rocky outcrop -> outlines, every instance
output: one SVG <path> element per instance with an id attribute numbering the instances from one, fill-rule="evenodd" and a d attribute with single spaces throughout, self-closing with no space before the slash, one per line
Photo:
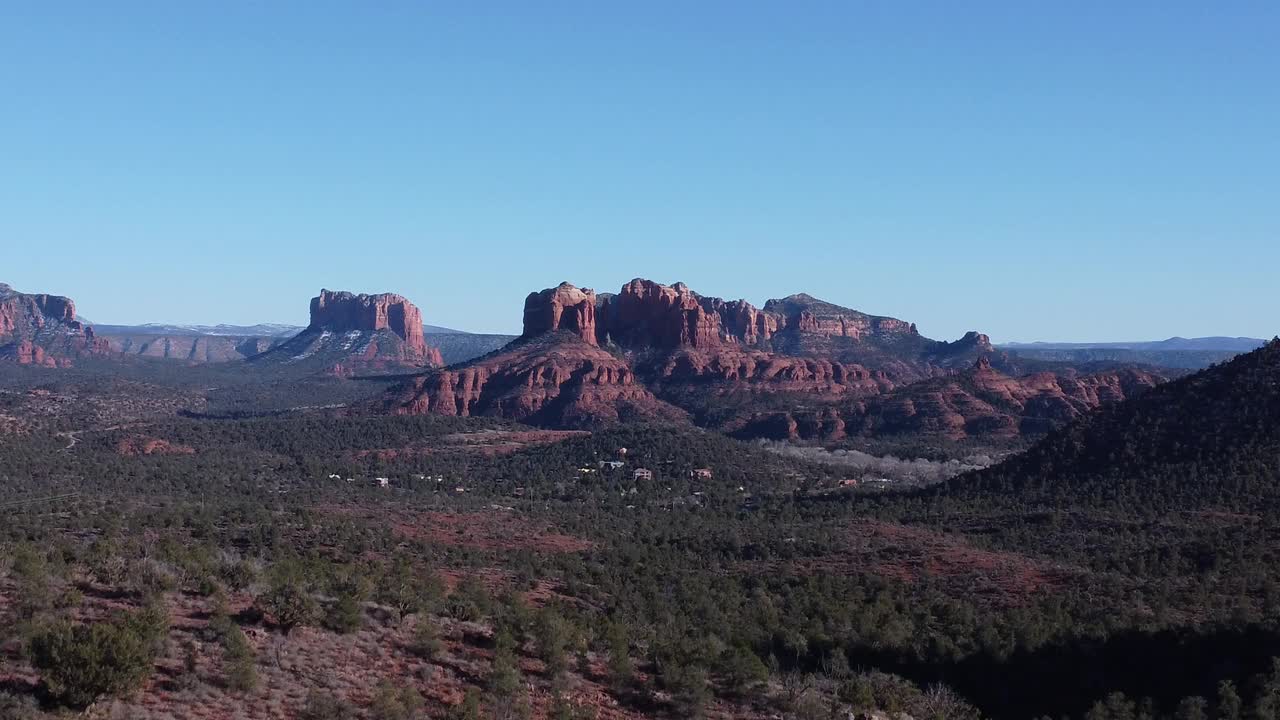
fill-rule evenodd
<path id="1" fill-rule="evenodd" d="M 30 340 L 24 339 L 0 347 L 0 358 L 21 365 L 28 365 L 46 367 L 54 367 L 67 366 L 69 361 L 60 362 L 55 358 L 47 356 L 43 348 L 35 344 Z"/>
<path id="2" fill-rule="evenodd" d="M 515 342 L 506 350 L 463 367 L 428 373 L 393 391 L 384 401 L 387 409 L 396 414 L 432 414 L 452 416 L 493 416 L 553 427 L 589 427 L 599 423 L 633 419 L 686 420 L 685 412 L 658 400 L 636 377 L 630 366 L 623 360 L 579 337 L 573 330 L 565 330 Z"/>
<path id="3" fill-rule="evenodd" d="M 417 307 L 400 295 L 388 293 L 370 295 L 322 289 L 319 295 L 311 300 L 311 318 L 310 329 L 342 333 L 355 331 L 369 333 L 387 330 L 393 333 L 402 340 L 406 357 L 425 357 L 428 353 L 423 331 L 422 315 Z"/>
<path id="4" fill-rule="evenodd" d="M 744 301 L 702 296 L 685 286 L 634 279 L 614 294 L 601 294 L 566 283 L 526 296 L 522 337 L 504 349 L 448 370 L 423 374 L 385 399 L 386 410 L 408 414 L 489 415 L 556 427 L 577 427 L 629 418 L 689 418 L 702 425 L 746 436 L 837 439 L 850 435 L 1010 436 L 1039 433 L 1101 405 L 1138 393 L 1163 378 L 1136 370 L 1084 375 L 1072 371 L 1025 373 L 1008 355 L 993 348 L 987 336 L 974 331 L 951 343 L 922 337 L 913 323 L 859 312 L 800 294 L 767 302 L 762 310 Z"/>
<path id="5" fill-rule="evenodd" d="M 1088 374 L 1040 372 L 1014 378 L 993 368 L 989 359 L 983 356 L 968 372 L 914 383 L 883 393 L 813 409 L 760 412 L 723 428 L 744 437 L 770 437 L 782 439 L 837 440 L 851 434 L 869 437 L 913 436 L 961 439 L 968 437 L 1038 437 L 1100 407 L 1134 397 L 1168 379 L 1163 374 L 1149 370 L 1126 368 Z"/>
<path id="6" fill-rule="evenodd" d="M 683 347 L 706 348 L 722 345 L 724 331 L 721 319 L 708 305 L 704 307 L 702 298 L 680 283 L 673 286 L 666 286 L 651 281 L 636 279 L 624 286 L 619 293 L 603 298 L 601 315 L 605 319 L 600 329 L 609 340 L 621 347 L 632 349 L 674 349 Z"/>
<path id="7" fill-rule="evenodd" d="M 77 319 L 74 302 L 67 297 L 44 294 L 27 294 L 18 292 L 5 284 L 0 284 L 0 358 L 23 364 L 53 367 L 65 367 L 81 356 L 105 354 L 109 350 L 106 341 L 96 336 L 92 328 L 86 326 Z"/>
<path id="8" fill-rule="evenodd" d="M 991 356 L 1001 356 L 1005 355 L 995 349 L 987 335 L 974 331 L 969 331 L 960 339 L 952 342 L 940 343 L 929 351 L 929 355 L 936 358 L 955 357 L 975 358 L 984 357 L 990 361 Z"/>
<path id="9" fill-rule="evenodd" d="M 644 279 L 635 279 L 622 287 L 619 293 L 602 297 L 597 337 L 627 349 L 670 349 L 687 348 L 706 349 L 736 345 L 755 345 L 769 339 L 779 328 L 779 319 L 756 308 L 743 300 L 729 301 L 699 295 L 682 283 L 668 286 Z"/>
<path id="10" fill-rule="evenodd" d="M 589 344 L 610 345 L 629 351 L 711 350 L 729 347 L 750 347 L 765 350 L 784 350 L 792 354 L 807 354 L 804 342 L 819 343 L 837 338 L 853 343 L 901 346 L 901 351 L 923 353 L 933 345 L 949 345 L 921 338 L 914 324 L 893 318 L 869 315 L 800 294 L 767 302 L 763 310 L 743 300 L 727 300 L 699 295 L 682 283 L 667 285 L 638 278 L 627 283 L 615 294 L 598 295 L 566 283 L 529 295 L 524 306 L 524 338 L 558 330 L 569 330 Z M 829 349 L 829 343 L 818 348 L 819 354 Z M 967 336 L 959 342 L 969 344 L 974 339 Z"/>
<path id="11" fill-rule="evenodd" d="M 824 395 L 842 395 L 849 392 L 874 394 L 892 389 L 895 384 L 886 373 L 854 364 L 846 364 L 823 358 L 794 357 L 742 348 L 722 348 L 711 352 L 687 350 L 660 356 L 658 361 L 639 365 L 643 374 L 654 386 L 665 387 L 682 383 L 719 385 L 724 390 L 740 389 L 744 384 L 757 391 L 817 393 Z"/>
<path id="12" fill-rule="evenodd" d="M 830 338 L 837 337 L 855 340 L 874 339 L 885 339 L 901 336 L 919 336 L 915 324 L 889 317 L 873 316 L 826 302 L 803 293 L 799 293 L 785 298 L 770 300 L 764 305 L 764 312 L 781 318 L 780 325 L 792 329 L 797 333 L 812 334 Z"/>
<path id="13" fill-rule="evenodd" d="M 172 443 L 167 440 L 142 436 L 131 436 L 121 439 L 116 446 L 116 452 L 123 456 L 156 455 L 190 455 L 196 452 L 194 448 L 186 445 Z"/>
<path id="14" fill-rule="evenodd" d="M 418 308 L 402 296 L 389 293 L 370 295 L 323 289 L 311 302 L 311 318 L 309 326 L 295 336 L 248 360 L 255 363 L 281 363 L 321 369 L 325 372 L 346 376 L 370 371 L 374 372 L 438 366 L 443 364 L 439 350 L 427 345 L 423 331 L 422 315 Z"/>
<path id="15" fill-rule="evenodd" d="M 589 345 L 597 345 L 596 312 L 596 295 L 592 289 L 580 289 L 564 281 L 559 286 L 530 294 L 526 299 L 524 309 L 524 326 L 523 337 L 529 338 L 560 330 L 571 332 Z"/>

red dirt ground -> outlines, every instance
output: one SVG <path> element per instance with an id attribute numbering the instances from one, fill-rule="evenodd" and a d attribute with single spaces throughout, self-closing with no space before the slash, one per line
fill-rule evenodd
<path id="1" fill-rule="evenodd" d="M 559 533 L 549 526 L 536 523 L 509 510 L 500 509 L 484 512 L 465 512 L 453 513 L 421 511 L 326 507 L 324 511 L 351 516 L 390 526 L 394 532 L 402 537 L 423 540 L 438 544 L 482 550 L 515 550 L 528 549 L 536 552 L 553 554 L 581 552 L 595 548 L 595 543 L 585 539 Z"/>
<path id="2" fill-rule="evenodd" d="M 427 718 L 445 718 L 470 687 L 484 687 L 494 653 L 484 645 L 491 632 L 486 626 L 433 616 L 444 650 L 432 661 L 419 658 L 407 651 L 417 617 L 386 625 L 371 614 L 358 631 L 343 636 L 312 627 L 298 627 L 287 636 L 256 624 L 242 627 L 255 652 L 259 686 L 245 695 L 225 687 L 223 653 L 219 643 L 204 636 L 210 609 L 207 599 L 174 591 L 165 596 L 172 622 L 166 651 L 141 689 L 125 697 L 101 699 L 81 715 L 91 720 L 270 720 L 299 718 L 311 689 L 330 693 L 358 707 L 363 718 L 380 681 L 389 680 L 401 688 L 413 688 L 424 699 Z M 603 658 L 592 653 L 587 673 L 571 672 L 567 692 L 578 706 L 592 709 L 597 720 L 640 720 L 651 715 L 621 706 L 608 690 Z M 532 648 L 522 648 L 519 659 L 532 709 L 531 720 L 546 720 L 552 700 L 541 662 L 532 656 Z M 40 681 L 36 672 L 24 662 L 14 642 L 0 648 L 0 682 L 14 692 L 35 692 Z M 756 720 L 766 716 L 717 698 L 706 713 L 708 718 Z M 78 616 L 100 618 L 125 604 L 104 598 L 92 587 Z M 14 587 L 0 575 L 0 621 L 6 621 L 5 608 Z M 235 614 L 250 605 L 251 597 L 241 593 L 228 599 L 229 609 Z M 184 656 L 189 645 L 196 659 L 194 677 L 184 680 Z"/>
<path id="3" fill-rule="evenodd" d="M 138 436 L 133 436 L 122 439 L 117 443 L 116 452 L 123 456 L 154 455 L 182 455 L 193 454 L 197 451 L 189 446 L 171 443 L 167 440 Z"/>
<path id="4" fill-rule="evenodd" d="M 1019 605 L 1028 602 L 1033 595 L 1065 586 L 1078 571 L 1015 553 L 982 549 L 973 546 L 964 538 L 921 527 L 874 520 L 856 522 L 845 531 L 849 542 L 845 551 L 824 556 L 785 561 L 775 560 L 751 564 L 750 571 L 801 574 L 832 573 L 847 574 L 867 572 L 908 583 L 927 580 L 943 582 L 952 592 L 959 592 L 1003 606 Z"/>
<path id="5" fill-rule="evenodd" d="M 385 461 L 405 457 L 452 453 L 470 453 L 494 456 L 511 454 L 531 446 L 550 444 L 576 437 L 590 436 L 588 431 L 554 431 L 548 430 L 512 431 L 486 430 L 469 433 L 455 433 L 441 438 L 442 444 L 426 445 L 412 445 L 400 448 L 367 449 L 352 453 L 356 459 L 375 457 Z"/>

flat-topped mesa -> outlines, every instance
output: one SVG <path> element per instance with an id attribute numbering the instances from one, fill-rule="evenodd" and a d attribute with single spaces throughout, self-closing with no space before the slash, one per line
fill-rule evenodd
<path id="1" fill-rule="evenodd" d="M 559 330 L 572 332 L 590 345 L 597 345 L 597 335 L 596 318 L 597 300 L 595 292 L 590 289 L 580 289 L 566 281 L 555 287 L 528 294 L 525 302 L 523 320 L 523 337 L 528 338 Z"/>
<path id="2" fill-rule="evenodd" d="M 311 323 L 309 328 L 337 332 L 390 330 L 403 340 L 409 353 L 425 357 L 429 354 L 423 332 L 423 322 L 420 310 L 403 296 L 390 293 L 370 295 L 322 289 L 319 296 L 312 299 L 310 309 Z"/>
<path id="3" fill-rule="evenodd" d="M 856 340 L 868 337 L 886 337 L 919 334 L 915 324 L 894 318 L 871 315 L 823 301 L 802 292 L 780 299 L 771 299 L 765 303 L 764 312 L 778 316 L 780 325 L 800 332 L 831 337 L 846 337 Z"/>

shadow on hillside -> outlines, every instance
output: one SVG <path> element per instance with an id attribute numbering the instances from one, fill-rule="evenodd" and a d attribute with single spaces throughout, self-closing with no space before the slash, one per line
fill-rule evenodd
<path id="1" fill-rule="evenodd" d="M 1219 681 L 1230 678 L 1243 688 L 1253 676 L 1270 671 L 1271 657 L 1280 657 L 1280 633 L 1272 629 L 1255 626 L 1243 629 L 1196 632 L 1170 630 L 1155 633 L 1125 632 L 1104 640 L 1077 642 L 1070 645 L 1051 645 L 1034 652 L 1018 653 L 1002 661 L 987 657 L 975 657 L 952 664 L 928 664 L 869 654 L 851 657 L 854 666 L 876 667 L 896 672 L 923 684 L 941 681 L 966 696 L 994 720 L 1010 720 L 1044 716 L 1082 716 L 1095 701 L 1116 690 L 1134 699 L 1150 697 L 1162 708 L 1170 709 L 1184 696 L 1199 695 L 1213 701 Z"/>

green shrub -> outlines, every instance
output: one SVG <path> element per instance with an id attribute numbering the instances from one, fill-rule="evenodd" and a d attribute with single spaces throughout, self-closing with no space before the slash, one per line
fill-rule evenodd
<path id="1" fill-rule="evenodd" d="M 257 686 L 258 680 L 255 655 L 252 648 L 240 627 L 232 623 L 221 636 L 224 650 L 224 670 L 227 686 L 232 689 L 242 692 L 249 692 Z"/>
<path id="2" fill-rule="evenodd" d="M 422 704 L 422 698 L 414 688 L 400 688 L 389 681 L 385 680 L 378 684 L 371 706 L 370 713 L 373 720 L 411 720 L 418 717 Z"/>
<path id="3" fill-rule="evenodd" d="M 351 705 L 331 694 L 313 690 L 308 693 L 305 705 L 300 715 L 301 720 L 351 720 L 357 716 Z"/>
<path id="4" fill-rule="evenodd" d="M 282 628 L 286 634 L 296 626 L 313 624 L 319 616 L 320 608 L 314 597 L 299 584 L 294 582 L 285 581 L 276 583 L 265 593 L 257 598 L 257 603 L 262 611 L 270 615 L 274 622 Z"/>
<path id="5" fill-rule="evenodd" d="M 347 634 L 359 630 L 363 621 L 363 614 L 362 599 L 353 592 L 349 591 L 342 591 L 336 601 L 328 608 L 324 622 L 325 627 L 340 634 Z"/>
<path id="6" fill-rule="evenodd" d="M 393 607 L 401 617 L 408 615 L 434 610 L 444 596 L 444 584 L 435 573 L 417 571 L 408 556 L 398 554 L 379 579 L 376 589 L 376 598 L 380 603 Z"/>
<path id="7" fill-rule="evenodd" d="M 30 639 L 28 646 L 32 664 L 40 672 L 51 697 L 69 706 L 80 707 L 88 705 L 101 696 L 119 694 L 137 688 L 151 672 L 154 659 L 161 646 L 160 635 L 167 627 L 167 623 L 161 623 L 152 610 L 117 615 L 111 621 L 77 625 L 64 620 L 39 628 Z"/>
<path id="8" fill-rule="evenodd" d="M 415 655 L 428 660 L 434 659 L 442 652 L 444 645 L 434 624 L 428 618 L 420 617 L 415 626 L 410 648 Z"/>

